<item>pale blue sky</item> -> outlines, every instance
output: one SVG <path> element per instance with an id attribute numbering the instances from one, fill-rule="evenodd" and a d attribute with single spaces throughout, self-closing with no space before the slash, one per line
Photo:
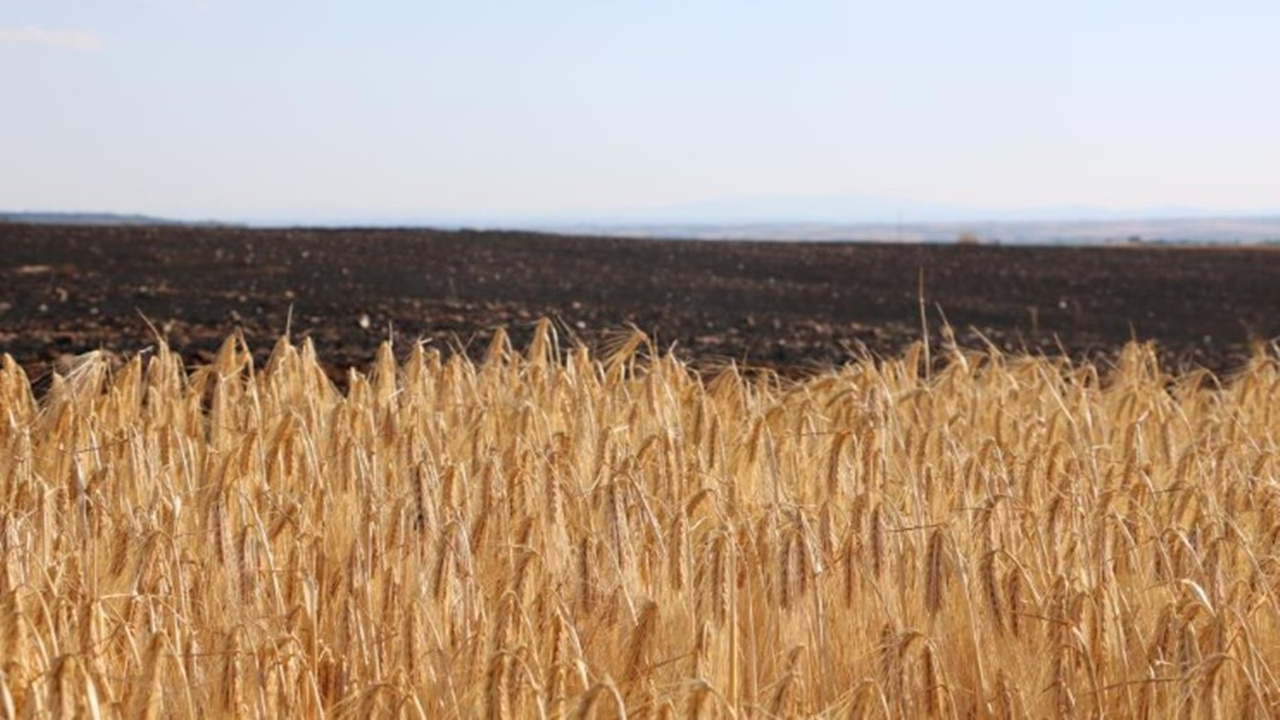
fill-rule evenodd
<path id="1" fill-rule="evenodd" d="M 288 2 L 220 0 L 0 0 L 0 210 L 100 210 L 228 219 L 475 218 L 655 207 L 743 197 L 869 195 L 982 208 L 1091 205 L 1122 208 L 1179 205 L 1238 211 L 1280 208 L 1279 4 L 1275 0 L 1011 2 L 652 1 Z"/>

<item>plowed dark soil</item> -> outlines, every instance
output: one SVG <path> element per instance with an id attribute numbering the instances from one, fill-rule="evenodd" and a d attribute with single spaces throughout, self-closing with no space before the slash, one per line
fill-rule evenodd
<path id="1" fill-rule="evenodd" d="M 207 361 L 223 339 L 238 328 L 261 356 L 288 327 L 295 338 L 310 337 L 337 379 L 347 366 L 365 367 L 380 341 L 391 337 L 402 353 L 417 339 L 478 356 L 496 327 L 506 327 L 519 348 L 540 316 L 555 319 L 562 341 L 600 345 L 635 325 L 682 356 L 708 367 L 730 360 L 796 374 L 846 361 L 862 350 L 888 356 L 920 338 L 920 275 L 936 348 L 945 316 L 961 345 L 1081 356 L 1105 356 L 1131 338 L 1155 340 L 1169 366 L 1204 366 L 1221 373 L 1245 361 L 1253 344 L 1280 336 L 1280 251 L 1272 249 L 1077 248 L 647 241 L 505 233 L 410 230 L 266 230 L 233 228 L 28 226 L 0 224 L 0 352 L 12 354 L 33 377 L 46 377 L 59 360 L 92 349 L 134 353 L 155 342 L 148 320 L 192 363 Z"/>

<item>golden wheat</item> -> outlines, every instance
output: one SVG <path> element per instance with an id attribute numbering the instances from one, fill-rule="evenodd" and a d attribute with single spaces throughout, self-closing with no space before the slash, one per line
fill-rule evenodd
<path id="1" fill-rule="evenodd" d="M 1261 356 L 1222 384 L 1202 373 L 1164 375 L 1150 347 L 1131 345 L 1108 372 L 1056 360 L 953 353 L 943 369 L 927 374 L 923 346 L 893 361 L 863 361 L 795 383 L 729 368 L 709 381 L 635 335 L 600 361 L 581 348 L 564 353 L 545 322 L 523 356 L 500 333 L 479 365 L 415 346 L 401 365 L 384 346 L 369 374 L 351 373 L 345 394 L 326 380 L 311 344 L 280 341 L 261 369 L 240 341 L 228 340 L 211 365 L 188 372 L 165 346 L 116 368 L 96 352 L 80 357 L 37 401 L 22 370 L 7 356 L 0 369 L 0 714 L 94 717 L 677 717 L 1174 717 L 1265 717 L 1280 713 L 1280 462 L 1280 362 Z"/>

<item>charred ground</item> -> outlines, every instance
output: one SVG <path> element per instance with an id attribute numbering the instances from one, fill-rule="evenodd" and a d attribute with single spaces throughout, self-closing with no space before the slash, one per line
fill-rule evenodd
<path id="1" fill-rule="evenodd" d="M 478 355 L 496 328 L 505 327 L 519 347 L 539 317 L 556 319 L 562 340 L 599 346 L 634 325 L 684 357 L 708 367 L 731 360 L 796 373 L 844 362 L 860 351 L 892 355 L 920 337 L 920 273 L 935 345 L 946 317 L 960 344 L 1085 357 L 1106 356 L 1129 339 L 1155 340 L 1170 366 L 1202 366 L 1221 372 L 1242 364 L 1255 343 L 1280 336 L 1280 252 L 1273 249 L 1085 248 L 649 241 L 498 232 L 0 225 L 0 351 L 13 355 L 33 377 L 46 376 L 61 358 L 96 348 L 131 353 L 155 342 L 148 320 L 191 362 L 207 361 L 226 336 L 240 328 L 251 346 L 264 356 L 287 327 L 295 338 L 310 337 L 338 378 L 346 367 L 367 365 L 381 340 L 393 337 L 402 352 L 417 340 Z"/>

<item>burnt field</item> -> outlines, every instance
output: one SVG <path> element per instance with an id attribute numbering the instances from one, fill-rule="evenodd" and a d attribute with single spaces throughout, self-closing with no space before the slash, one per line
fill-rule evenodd
<path id="1" fill-rule="evenodd" d="M 239 329 L 262 358 L 287 328 L 294 339 L 310 338 L 335 377 L 370 362 L 379 342 L 390 337 L 402 353 L 416 340 L 478 357 L 496 328 L 505 327 L 519 348 L 541 316 L 555 319 L 561 341 L 607 347 L 632 325 L 652 335 L 660 345 L 706 368 L 730 361 L 797 374 L 843 362 L 862 352 L 891 356 L 920 337 L 920 272 L 934 348 L 941 346 L 944 317 L 963 346 L 1094 358 L 1107 356 L 1129 339 L 1154 340 L 1170 368 L 1203 366 L 1222 373 L 1242 364 L 1255 344 L 1280 336 L 1280 252 L 1270 249 L 1080 248 L 646 241 L 492 232 L 0 225 L 0 352 L 11 354 L 33 378 L 46 377 L 61 359 L 96 348 L 127 354 L 147 348 L 159 331 L 190 364 L 209 360 L 223 339 Z"/>

